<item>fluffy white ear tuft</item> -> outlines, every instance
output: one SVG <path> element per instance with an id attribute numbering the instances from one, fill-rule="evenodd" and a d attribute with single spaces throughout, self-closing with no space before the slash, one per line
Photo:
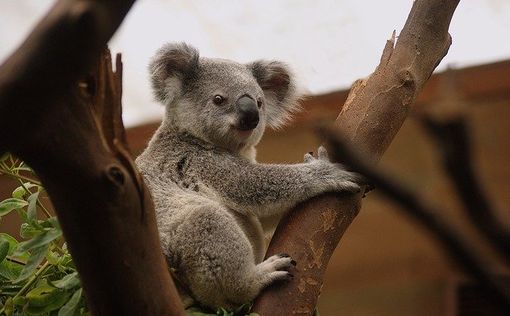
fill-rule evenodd
<path id="1" fill-rule="evenodd" d="M 198 67 L 199 57 L 198 51 L 193 47 L 185 43 L 169 43 L 160 48 L 150 62 L 149 69 L 154 96 L 159 101 L 166 105 L 171 104 L 182 91 L 182 86 L 183 82 L 187 77 L 192 76 Z"/>
<path id="2" fill-rule="evenodd" d="M 291 118 L 293 114 L 301 109 L 298 101 L 303 96 L 298 90 L 295 77 L 289 67 L 284 63 L 277 61 L 257 61 L 246 65 L 252 72 L 257 81 L 261 87 L 265 95 L 266 103 L 267 125 L 275 129 L 279 128 L 286 124 Z"/>

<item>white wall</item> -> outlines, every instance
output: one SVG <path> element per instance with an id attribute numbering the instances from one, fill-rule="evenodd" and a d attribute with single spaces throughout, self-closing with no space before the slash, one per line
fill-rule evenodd
<path id="1" fill-rule="evenodd" d="M 130 126 L 159 118 L 163 108 L 153 102 L 149 88 L 146 69 L 149 58 L 162 43 L 169 41 L 185 41 L 197 47 L 204 56 L 228 58 L 244 62 L 260 58 L 282 59 L 295 67 L 305 87 L 312 93 L 320 93 L 347 87 L 356 79 L 367 75 L 374 69 L 386 40 L 395 28 L 398 32 L 402 27 L 412 4 L 411 0 L 366 1 L 352 0 L 329 0 L 301 1 L 291 0 L 269 1 L 258 0 L 242 1 L 199 0 L 187 1 L 165 0 L 138 0 L 124 23 L 110 43 L 112 50 L 123 54 L 125 76 L 124 83 L 124 117 L 126 125 Z M 448 65 L 459 67 L 510 58 L 510 0 L 462 0 L 452 22 L 451 31 L 454 43 L 439 69 Z M 0 61 L 7 57 L 54 1 L 48 0 L 0 0 Z"/>

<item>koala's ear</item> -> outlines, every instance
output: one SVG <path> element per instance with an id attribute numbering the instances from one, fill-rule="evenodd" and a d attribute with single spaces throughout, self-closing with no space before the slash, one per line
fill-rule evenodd
<path id="1" fill-rule="evenodd" d="M 299 100 L 301 95 L 298 91 L 295 78 L 288 66 L 284 63 L 277 61 L 257 61 L 246 65 L 251 71 L 264 92 L 266 103 L 267 122 L 268 126 L 276 129 L 284 125 L 292 116 L 292 114 L 300 110 Z"/>
<path id="2" fill-rule="evenodd" d="M 149 68 L 153 91 L 156 99 L 166 105 L 171 104 L 174 100 L 182 91 L 182 85 L 185 78 L 192 75 L 198 67 L 199 57 L 198 51 L 193 47 L 184 43 L 169 43 L 160 48 L 152 59 Z"/>

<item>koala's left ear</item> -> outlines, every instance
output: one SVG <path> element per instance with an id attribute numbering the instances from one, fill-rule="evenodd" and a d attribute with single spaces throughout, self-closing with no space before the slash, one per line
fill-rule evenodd
<path id="1" fill-rule="evenodd" d="M 297 88 L 294 75 L 286 64 L 278 61 L 257 61 L 246 65 L 251 71 L 264 92 L 266 102 L 267 124 L 273 128 L 278 128 L 282 126 L 291 118 L 292 114 L 300 110 L 300 106 L 298 102 L 301 96 Z"/>

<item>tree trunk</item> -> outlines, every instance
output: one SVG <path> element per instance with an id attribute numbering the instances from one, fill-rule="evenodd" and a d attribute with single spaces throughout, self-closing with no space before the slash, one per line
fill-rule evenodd
<path id="1" fill-rule="evenodd" d="M 127 152 L 121 117 L 121 62 L 117 60 L 117 73 L 112 73 L 109 53 L 100 59 L 99 68 L 78 86 L 78 79 L 86 76 L 96 63 L 103 48 L 130 8 L 133 1 L 59 1 L 33 31 L 22 45 L 0 68 L 0 126 L 11 133 L 0 136 L 0 150 L 12 152 L 27 162 L 37 172 L 53 203 L 70 250 L 80 275 L 90 309 L 93 315 L 183 315 L 184 313 L 161 251 L 152 201 Z"/>

